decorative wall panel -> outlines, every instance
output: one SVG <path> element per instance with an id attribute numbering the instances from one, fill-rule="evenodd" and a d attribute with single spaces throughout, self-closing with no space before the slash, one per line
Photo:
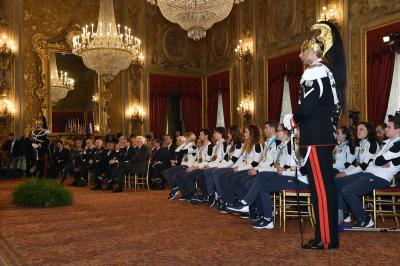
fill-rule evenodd
<path id="1" fill-rule="evenodd" d="M 350 2 L 349 18 L 350 46 L 350 66 L 349 66 L 351 73 L 349 78 L 352 101 L 351 107 L 347 110 L 354 110 L 361 111 L 361 119 L 366 119 L 367 115 L 367 108 L 365 73 L 364 68 L 366 67 L 365 56 L 365 37 L 364 35 L 366 30 L 375 28 L 386 23 L 400 20 L 400 2 L 396 0 L 355 0 Z"/>

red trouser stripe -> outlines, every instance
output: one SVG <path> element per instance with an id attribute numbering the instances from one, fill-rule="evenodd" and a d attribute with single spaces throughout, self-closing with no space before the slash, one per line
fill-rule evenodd
<path id="1" fill-rule="evenodd" d="M 311 149 L 311 153 L 310 157 L 313 174 L 318 198 L 319 212 L 320 224 L 321 236 L 321 240 L 324 244 L 324 248 L 328 248 L 328 243 L 330 243 L 330 233 L 329 226 L 328 213 L 326 195 L 325 186 L 323 181 L 320 167 L 317 153 L 315 145 Z"/>
<path id="2" fill-rule="evenodd" d="M 319 180 L 318 176 L 317 175 L 314 155 L 313 151 L 314 147 L 311 148 L 310 157 L 310 162 L 313 174 L 313 177 L 317 194 L 318 202 L 318 207 L 320 231 L 321 240 L 324 244 L 324 246 L 326 242 L 325 235 L 325 228 L 323 222 L 324 216 L 323 218 L 322 203 L 322 197 L 321 192 L 319 188 L 320 187 Z"/>
<path id="3" fill-rule="evenodd" d="M 320 180 L 320 184 L 321 192 L 323 200 L 323 206 L 325 225 L 325 232 L 327 244 L 331 243 L 330 234 L 329 218 L 328 214 L 328 210 L 326 194 L 325 185 L 323 180 L 318 158 L 316 148 L 315 146 L 314 148 L 315 157 L 316 167 L 317 165 L 316 169 Z"/>

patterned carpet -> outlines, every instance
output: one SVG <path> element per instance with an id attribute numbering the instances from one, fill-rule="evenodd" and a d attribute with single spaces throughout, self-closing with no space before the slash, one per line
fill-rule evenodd
<path id="1" fill-rule="evenodd" d="M 341 249 L 332 251 L 307 251 L 299 248 L 299 234 L 296 220 L 290 221 L 286 234 L 279 226 L 273 230 L 256 230 L 249 227 L 249 221 L 228 214 L 224 215 L 220 214 L 214 209 L 209 209 L 204 206 L 195 206 L 178 201 L 168 202 L 166 191 L 114 193 L 102 191 L 92 191 L 87 188 L 70 188 L 74 195 L 74 205 L 69 207 L 42 209 L 23 208 L 11 204 L 10 194 L 17 183 L 13 181 L 0 181 L 0 264 L 8 262 L 15 265 L 242 265 L 266 265 L 267 263 L 289 265 L 358 265 L 399 264 L 400 233 L 377 233 L 341 232 Z M 312 236 L 312 227 L 307 222 L 305 230 L 305 240 Z"/>

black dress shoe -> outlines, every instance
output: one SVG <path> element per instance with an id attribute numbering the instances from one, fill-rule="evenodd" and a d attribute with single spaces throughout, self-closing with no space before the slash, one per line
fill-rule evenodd
<path id="1" fill-rule="evenodd" d="M 306 244 L 301 247 L 304 249 L 325 249 L 324 247 L 324 243 L 316 241 L 317 240 L 310 240 L 309 243 Z M 330 243 L 328 245 L 328 249 L 337 249 L 339 245 Z"/>

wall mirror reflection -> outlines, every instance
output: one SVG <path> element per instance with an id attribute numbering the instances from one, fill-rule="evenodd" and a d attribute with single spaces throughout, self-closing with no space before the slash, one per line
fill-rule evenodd
<path id="1" fill-rule="evenodd" d="M 84 64 L 81 57 L 72 54 L 58 53 L 50 53 L 51 90 L 50 92 L 52 109 L 52 133 L 84 134 L 94 132 L 94 128 L 97 123 L 98 115 L 98 101 L 99 95 L 97 91 L 98 85 L 98 80 L 96 72 L 87 68 Z"/>

